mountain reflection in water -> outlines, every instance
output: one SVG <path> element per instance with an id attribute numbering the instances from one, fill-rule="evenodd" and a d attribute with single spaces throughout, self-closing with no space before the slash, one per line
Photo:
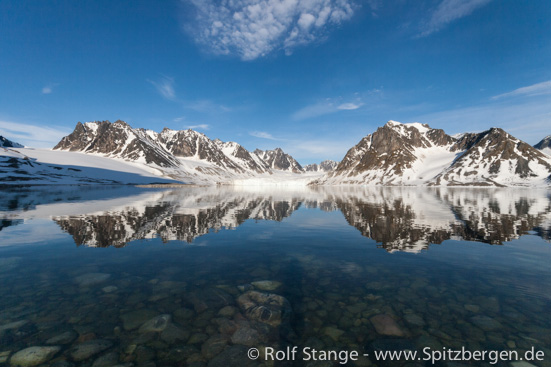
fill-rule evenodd
<path id="1" fill-rule="evenodd" d="M 403 251 L 416 252 L 450 239 L 459 239 L 497 244 L 512 240 L 528 233 L 533 233 L 549 241 L 551 234 L 551 194 L 545 190 L 449 188 L 385 188 L 381 187 L 339 188 L 315 187 L 296 191 L 286 190 L 260 191 L 244 187 L 197 187 L 163 190 L 145 190 L 121 187 L 109 191 L 67 189 L 63 191 L 42 190 L 5 192 L 0 207 L 0 231 L 11 225 L 22 224 L 26 219 L 51 218 L 64 231 L 70 234 L 77 245 L 100 247 L 122 247 L 135 240 L 160 237 L 163 242 L 178 240 L 191 243 L 198 237 L 213 231 L 237 228 L 249 219 L 279 221 L 291 216 L 301 207 L 329 212 L 340 211 L 348 223 L 360 231 L 363 236 L 373 239 L 388 251 Z"/>

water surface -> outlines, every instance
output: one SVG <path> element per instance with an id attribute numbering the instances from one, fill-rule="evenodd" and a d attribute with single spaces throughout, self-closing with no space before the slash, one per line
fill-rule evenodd
<path id="1" fill-rule="evenodd" d="M 138 189 L 129 187 L 65 188 L 4 191 L 0 200 L 0 327 L 0 362 L 28 347 L 53 345 L 60 348 L 43 365 L 108 366 L 119 364 L 138 366 L 272 366 L 274 362 L 246 358 L 250 347 L 284 349 L 288 346 L 308 347 L 323 350 L 354 350 L 371 355 L 347 365 L 407 365 L 407 361 L 374 361 L 372 350 L 465 348 L 469 350 L 514 350 L 521 353 L 533 347 L 551 356 L 551 306 L 551 216 L 549 191 L 500 189 L 321 188 L 290 191 L 235 188 Z M 299 359 L 274 365 L 340 366 L 339 361 L 303 361 Z M 491 365 L 487 362 L 462 361 L 462 365 Z M 549 360 L 529 362 L 537 366 L 549 366 Z M 436 365 L 455 366 L 460 362 L 440 361 Z M 416 361 L 414 365 L 433 365 L 428 361 Z"/>

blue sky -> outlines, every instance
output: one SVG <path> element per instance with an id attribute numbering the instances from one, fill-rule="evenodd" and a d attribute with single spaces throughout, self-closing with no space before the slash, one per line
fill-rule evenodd
<path id="1" fill-rule="evenodd" d="M 551 2 L 547 0 L 518 1 L 504 0 L 305 0 L 59 1 L 55 2 L 4 0 L 0 4 L 0 134 L 27 145 L 37 147 L 52 147 L 61 137 L 71 132 L 77 121 L 124 120 L 133 126 L 157 130 L 194 128 L 212 138 L 239 142 L 249 150 L 281 147 L 304 164 L 329 159 L 340 160 L 351 146 L 387 121 L 423 122 L 452 134 L 467 131 L 480 131 L 496 125 L 533 145 L 551 132 Z"/>

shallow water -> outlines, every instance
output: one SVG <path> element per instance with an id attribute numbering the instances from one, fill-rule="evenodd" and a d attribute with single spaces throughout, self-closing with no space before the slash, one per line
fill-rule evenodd
<path id="1" fill-rule="evenodd" d="M 550 196 L 548 191 L 499 189 L 455 189 L 353 188 L 254 191 L 246 188 L 197 188 L 165 190 L 120 187 L 95 189 L 63 188 L 2 192 L 0 208 L 0 364 L 16 364 L 26 347 L 57 346 L 38 363 L 55 366 L 225 366 L 286 365 L 309 366 L 494 365 L 493 360 L 477 361 L 377 361 L 375 351 L 421 350 L 515 351 L 521 356 L 530 349 L 544 353 L 544 360 L 528 362 L 536 366 L 551 366 L 551 293 Z M 342 358 L 332 361 L 316 360 L 300 352 L 306 347 L 322 351 L 356 351 L 360 356 L 357 361 Z M 264 360 L 270 349 L 281 351 L 282 361 Z M 258 348 L 262 357 L 254 361 L 246 356 L 249 348 Z M 295 346 L 299 352 L 294 356 L 282 352 Z M 495 365 L 510 366 L 508 358 Z"/>

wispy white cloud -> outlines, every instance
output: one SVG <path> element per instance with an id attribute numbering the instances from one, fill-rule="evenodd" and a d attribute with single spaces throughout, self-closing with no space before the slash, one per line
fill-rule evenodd
<path id="1" fill-rule="evenodd" d="M 336 108 L 339 110 L 355 110 L 359 108 L 364 104 L 362 103 L 343 103 Z"/>
<path id="2" fill-rule="evenodd" d="M 148 82 L 154 86 L 159 94 L 165 99 L 174 101 L 176 98 L 174 87 L 174 79 L 170 77 L 164 76 L 158 80 L 153 80 L 147 79 Z"/>
<path id="3" fill-rule="evenodd" d="M 68 135 L 71 131 L 64 128 L 50 127 L 45 127 L 37 125 L 20 123 L 9 121 L 0 121 L 0 134 L 11 140 L 29 147 L 40 148 L 51 148 L 57 144 L 61 139 L 64 136 Z"/>
<path id="4" fill-rule="evenodd" d="M 42 88 L 42 94 L 50 94 L 52 93 L 54 88 L 60 84 L 58 83 L 52 83 L 47 85 Z"/>
<path id="5" fill-rule="evenodd" d="M 318 103 L 306 106 L 300 109 L 292 114 L 292 120 L 303 120 L 312 118 L 332 113 L 337 112 L 337 108 L 334 103 L 327 101 L 326 102 Z"/>
<path id="6" fill-rule="evenodd" d="M 197 125 L 192 125 L 184 127 L 187 129 L 191 129 L 196 130 L 196 129 L 205 130 L 209 130 L 209 128 L 210 128 L 208 124 L 199 124 Z"/>
<path id="7" fill-rule="evenodd" d="M 351 110 L 355 110 L 361 107 L 364 103 L 359 101 L 351 102 L 340 103 L 333 99 L 325 99 L 327 100 L 303 107 L 292 114 L 292 119 L 298 121 L 312 118 L 334 113 L 341 111 Z"/>
<path id="8" fill-rule="evenodd" d="M 207 99 L 201 99 L 199 100 L 182 101 L 182 105 L 186 108 L 199 112 L 210 112 L 208 113 L 217 112 L 231 112 L 232 108 L 214 102 L 214 101 Z"/>
<path id="9" fill-rule="evenodd" d="M 438 5 L 431 13 L 429 19 L 421 26 L 421 32 L 417 37 L 424 37 L 440 30 L 452 22 L 456 20 L 469 15 L 477 9 L 489 3 L 492 0 L 443 0 Z"/>
<path id="10" fill-rule="evenodd" d="M 525 96 L 533 96 L 545 94 L 551 94 L 551 80 L 516 89 L 510 92 L 509 92 L 494 96 L 490 99 L 495 100 L 508 97 Z"/>
<path id="11" fill-rule="evenodd" d="M 249 136 L 250 135 L 254 137 L 265 139 L 277 141 L 284 140 L 275 137 L 271 134 L 266 132 L 258 131 L 252 131 L 254 132 L 249 132 Z"/>
<path id="12" fill-rule="evenodd" d="M 265 56 L 275 50 L 284 49 L 287 55 L 298 46 L 310 43 L 324 37 L 332 26 L 338 25 L 352 17 L 355 7 L 352 0 L 198 0 L 181 0 L 185 3 L 192 4 L 196 11 L 193 18 L 185 27 L 192 35 L 197 42 L 203 45 L 212 53 L 226 55 L 237 55 L 243 60 L 252 60 Z"/>

